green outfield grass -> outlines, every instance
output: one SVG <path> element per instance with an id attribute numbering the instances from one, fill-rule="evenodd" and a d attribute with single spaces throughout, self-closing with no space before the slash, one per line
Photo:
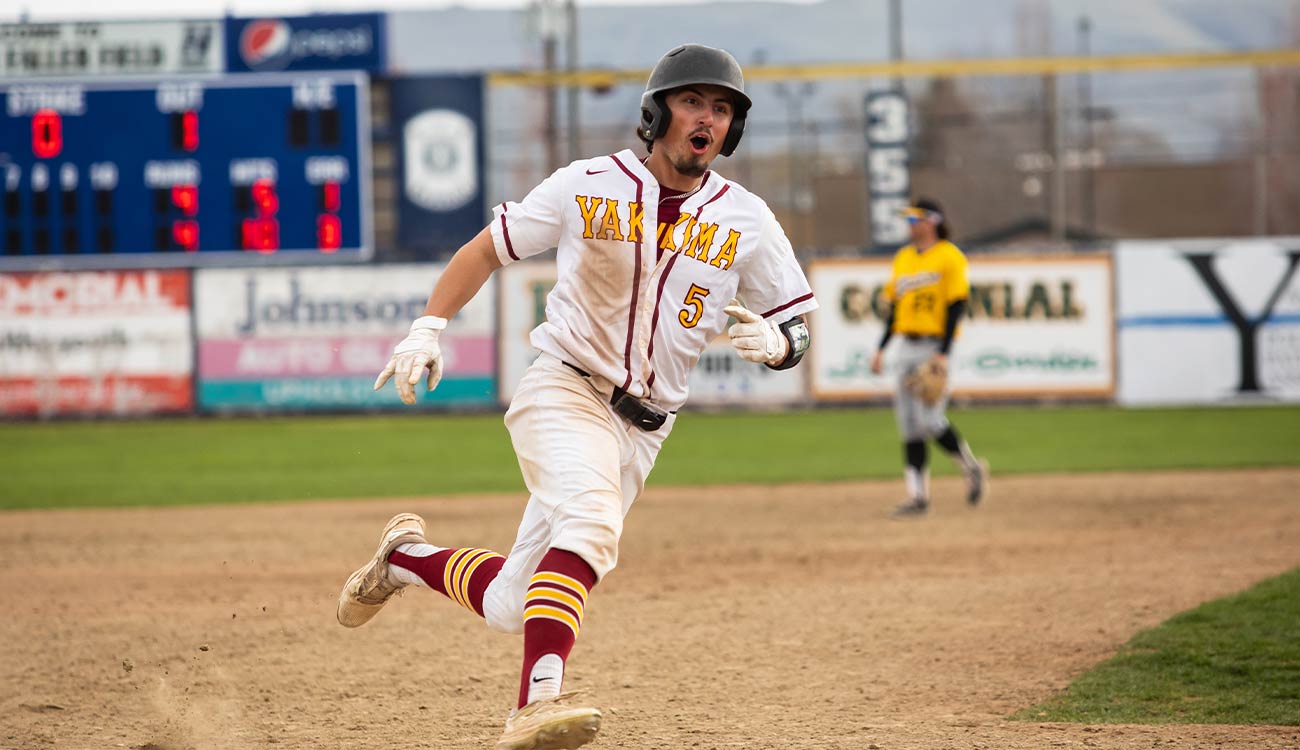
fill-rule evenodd
<path id="1" fill-rule="evenodd" d="M 0 508 L 24 508 L 221 503 L 296 499 L 426 495 L 523 490 L 501 415 L 401 415 L 0 424 Z M 949 415 L 981 455 L 989 457 L 996 473 L 1061 472 L 1300 465 L 1300 407 L 1134 410 L 1094 407 L 1046 408 L 987 408 L 955 410 Z M 773 413 L 683 413 L 649 481 L 658 485 L 811 481 L 898 477 L 902 452 L 890 410 L 849 408 Z M 938 474 L 952 472 L 946 457 L 933 461 Z"/>
<path id="2" fill-rule="evenodd" d="M 1133 638 L 1115 657 L 1082 676 L 1052 701 L 1016 713 L 1012 718 L 1025 720 L 1100 723 L 1206 723 L 1300 725 L 1300 568 L 1235 595 L 1199 606 Z"/>

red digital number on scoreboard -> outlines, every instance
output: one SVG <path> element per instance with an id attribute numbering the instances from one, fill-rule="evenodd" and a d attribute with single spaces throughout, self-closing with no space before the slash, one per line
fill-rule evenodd
<path id="1" fill-rule="evenodd" d="M 251 185 L 251 194 L 253 203 L 260 216 L 267 217 L 274 215 L 278 209 L 278 198 L 275 183 L 267 179 L 259 179 Z"/>
<path id="2" fill-rule="evenodd" d="M 340 218 L 333 214 L 325 213 L 319 215 L 317 221 L 317 234 L 318 246 L 321 251 L 327 253 L 335 252 L 341 247 L 342 237 Z"/>
<path id="3" fill-rule="evenodd" d="M 194 216 L 198 210 L 198 194 L 197 185 L 189 184 L 178 184 L 171 187 L 171 196 L 172 204 L 188 216 Z"/>
<path id="4" fill-rule="evenodd" d="M 199 120 L 197 112 L 191 110 L 183 113 L 182 118 L 182 135 L 181 140 L 182 148 L 187 151 L 194 151 L 198 148 L 199 140 Z"/>
<path id="5" fill-rule="evenodd" d="M 61 116 L 56 111 L 49 109 L 42 109 L 35 112 L 32 121 L 32 151 L 37 158 L 46 159 L 56 157 L 61 153 L 63 144 Z"/>
<path id="6" fill-rule="evenodd" d="M 176 245 L 186 252 L 197 252 L 199 243 L 199 226 L 197 221 L 191 220 L 175 220 L 172 225 L 172 238 Z"/>
<path id="7" fill-rule="evenodd" d="M 241 239 L 244 249 L 270 254 L 276 251 L 279 247 L 279 222 L 272 218 L 247 218 L 242 221 L 241 234 Z"/>

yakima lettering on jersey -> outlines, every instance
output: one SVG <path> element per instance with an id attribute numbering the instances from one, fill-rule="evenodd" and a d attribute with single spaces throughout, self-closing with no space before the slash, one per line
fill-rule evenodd
<path id="1" fill-rule="evenodd" d="M 657 246 L 662 250 L 681 253 L 686 256 L 724 270 L 732 266 L 741 237 L 741 232 L 729 228 L 720 233 L 717 223 L 695 221 L 690 213 L 682 213 L 675 224 L 659 224 L 657 232 Z M 575 199 L 583 222 L 582 238 L 621 241 L 636 243 L 642 241 L 645 210 L 643 202 L 633 201 L 621 207 L 617 198 L 581 195 L 576 195 Z"/>

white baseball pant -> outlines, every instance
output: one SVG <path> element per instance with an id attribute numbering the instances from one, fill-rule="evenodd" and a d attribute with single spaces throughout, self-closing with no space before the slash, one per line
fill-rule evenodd
<path id="1" fill-rule="evenodd" d="M 549 354 L 541 354 L 525 373 L 504 419 L 530 496 L 514 544 L 500 572 L 487 589 L 483 604 L 486 622 L 492 629 L 509 633 L 522 633 L 524 600 L 532 576 L 545 553 L 553 547 L 573 552 L 588 562 L 600 580 L 616 566 L 624 516 L 641 493 L 662 444 L 676 420 L 673 413 L 659 430 L 645 433 L 621 418 L 609 404 L 613 385 L 596 376 L 586 377 Z"/>
<path id="2" fill-rule="evenodd" d="M 914 340 L 902 336 L 895 355 L 898 374 L 896 383 L 895 416 L 899 434 L 904 442 L 933 439 L 943 433 L 947 428 L 946 408 L 949 400 L 949 394 L 945 392 L 942 398 L 934 405 L 926 404 L 908 390 L 904 381 L 911 372 L 934 356 L 939 350 L 940 341 L 937 337 Z"/>

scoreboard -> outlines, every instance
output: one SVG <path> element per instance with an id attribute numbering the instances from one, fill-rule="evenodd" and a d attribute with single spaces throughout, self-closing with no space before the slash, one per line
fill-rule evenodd
<path id="1" fill-rule="evenodd" d="M 0 84 L 0 176 L 4 200 L 0 211 L 0 269 L 40 268 L 157 267 L 364 260 L 371 256 L 369 99 L 366 76 L 349 72 L 101 80 L 47 80 Z"/>

